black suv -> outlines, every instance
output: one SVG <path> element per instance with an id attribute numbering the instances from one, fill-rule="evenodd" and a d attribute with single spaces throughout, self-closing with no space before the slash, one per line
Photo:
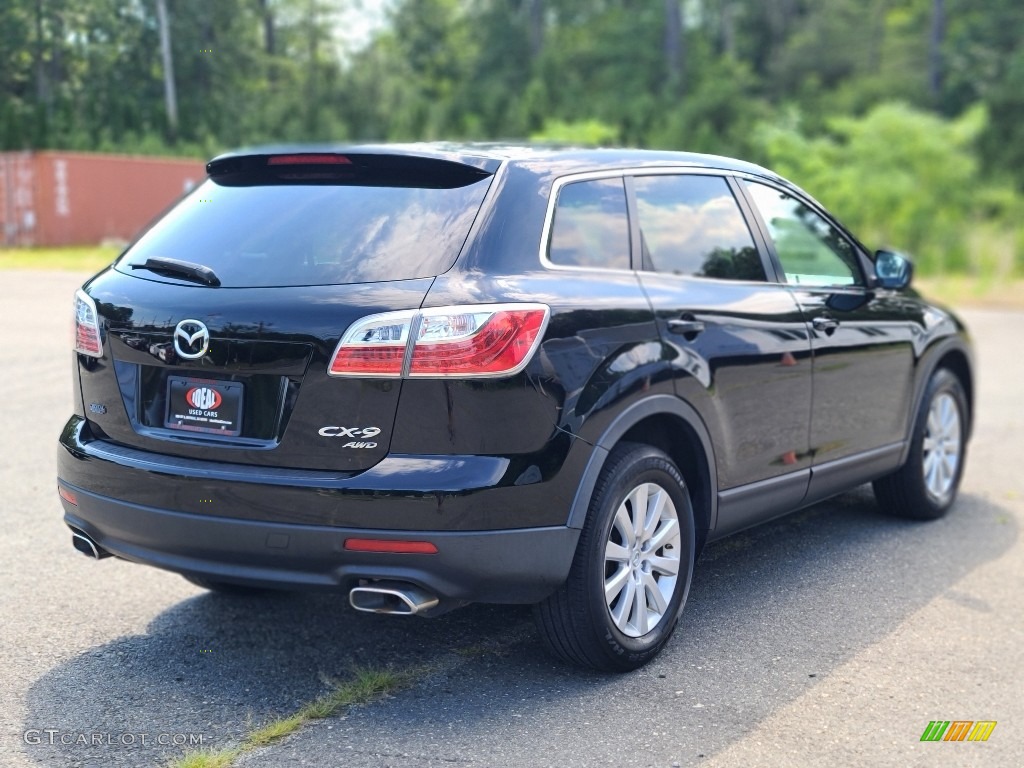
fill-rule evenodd
<path id="1" fill-rule="evenodd" d="M 472 601 L 535 604 L 540 633 L 551 652 L 571 662 L 606 670 L 632 670 L 652 658 L 668 640 L 686 599 L 697 555 L 705 543 L 872 480 L 881 507 L 912 518 L 938 518 L 953 504 L 962 471 L 972 412 L 971 354 L 962 323 L 909 290 L 910 263 L 892 251 L 869 252 L 808 195 L 770 171 L 744 162 L 693 154 L 624 150 L 562 150 L 481 146 L 268 147 L 220 156 L 207 165 L 209 177 L 76 294 L 75 411 L 59 439 L 59 491 L 76 548 L 94 557 L 112 555 L 174 571 L 211 590 L 341 588 L 358 611 L 432 615 Z"/>

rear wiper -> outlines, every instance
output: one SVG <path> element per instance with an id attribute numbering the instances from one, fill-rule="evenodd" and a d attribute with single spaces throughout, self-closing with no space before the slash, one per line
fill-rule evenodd
<path id="1" fill-rule="evenodd" d="M 158 273 L 164 273 L 174 276 L 199 282 L 214 287 L 220 286 L 221 282 L 212 269 L 202 265 L 170 258 L 154 258 L 150 257 L 142 264 L 131 264 L 131 269 L 144 269 Z"/>

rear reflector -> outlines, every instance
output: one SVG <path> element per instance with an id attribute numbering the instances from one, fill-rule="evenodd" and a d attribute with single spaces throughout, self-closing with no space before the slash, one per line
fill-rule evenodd
<path id="1" fill-rule="evenodd" d="M 102 357 L 102 344 L 100 334 L 98 313 L 94 301 L 80 288 L 75 295 L 75 306 L 74 310 L 75 320 L 75 351 L 81 354 L 96 357 Z"/>
<path id="2" fill-rule="evenodd" d="M 58 486 L 58 492 L 60 497 L 72 505 L 77 506 L 77 498 L 75 494 L 70 491 L 59 485 Z"/>
<path id="3" fill-rule="evenodd" d="M 327 154 L 289 154 L 287 155 L 275 155 L 268 158 L 267 165 L 271 166 L 294 165 L 352 165 L 351 160 L 347 157 L 341 155 Z"/>
<path id="4" fill-rule="evenodd" d="M 526 366 L 542 339 L 551 312 L 545 304 L 497 304 L 441 307 L 418 311 L 395 312 L 369 316 L 354 323 L 343 335 L 331 359 L 329 374 L 334 376 L 427 377 L 493 377 L 514 375 Z"/>
<path id="5" fill-rule="evenodd" d="M 352 551 L 410 554 L 434 554 L 438 552 L 437 548 L 433 543 L 422 541 L 384 540 L 351 538 L 345 540 L 344 549 Z"/>

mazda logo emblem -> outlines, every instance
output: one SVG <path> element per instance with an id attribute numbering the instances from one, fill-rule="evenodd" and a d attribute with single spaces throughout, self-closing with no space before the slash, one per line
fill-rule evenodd
<path id="1" fill-rule="evenodd" d="M 208 350 L 210 338 L 209 332 L 205 324 L 197 320 L 187 319 L 178 323 L 175 329 L 173 339 L 174 349 L 181 358 L 191 360 L 203 357 Z"/>

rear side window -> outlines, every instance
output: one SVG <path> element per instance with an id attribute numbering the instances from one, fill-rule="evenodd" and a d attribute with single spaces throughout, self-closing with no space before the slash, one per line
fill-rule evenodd
<path id="1" fill-rule="evenodd" d="M 144 264 L 148 258 L 172 258 L 212 268 L 224 287 L 261 287 L 375 282 L 435 276 L 449 270 L 458 256 L 490 182 L 489 177 L 455 188 L 423 188 L 415 186 L 368 186 L 321 184 L 222 185 L 209 178 L 144 235 L 118 263 L 118 270 L 131 273 L 131 264 Z"/>
<path id="2" fill-rule="evenodd" d="M 622 269 L 630 270 L 629 226 L 623 182 L 620 177 L 570 183 L 562 187 L 558 196 L 548 249 L 548 258 L 554 265 Z"/>
<path id="3" fill-rule="evenodd" d="M 788 283 L 796 285 L 829 286 L 862 284 L 861 274 L 855 248 L 833 225 L 803 202 L 775 188 L 747 180 L 746 185 L 768 229 Z"/>
<path id="4" fill-rule="evenodd" d="M 726 180 L 722 177 L 701 175 L 636 176 L 634 183 L 645 263 L 650 270 L 681 275 L 755 281 L 766 281 L 763 264 L 747 224 Z"/>

